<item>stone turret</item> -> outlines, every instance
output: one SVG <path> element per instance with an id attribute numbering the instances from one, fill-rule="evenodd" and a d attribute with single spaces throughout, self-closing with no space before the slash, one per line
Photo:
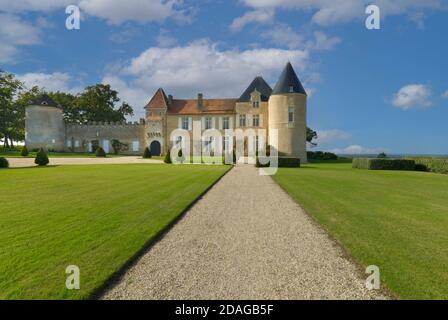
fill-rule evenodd
<path id="1" fill-rule="evenodd" d="M 306 133 L 307 123 L 306 119 L 307 111 L 307 95 L 291 64 L 289 62 L 284 69 L 269 99 L 269 130 L 277 129 L 279 138 L 278 151 L 280 157 L 300 158 L 302 163 L 307 163 L 306 142 Z"/>
<path id="2" fill-rule="evenodd" d="M 30 101 L 26 109 L 25 134 L 25 143 L 29 150 L 43 147 L 48 150 L 53 150 L 60 151 L 64 150 L 65 138 L 65 124 L 63 118 L 63 111 L 62 107 L 58 105 L 47 95 L 42 95 L 40 98 Z"/>

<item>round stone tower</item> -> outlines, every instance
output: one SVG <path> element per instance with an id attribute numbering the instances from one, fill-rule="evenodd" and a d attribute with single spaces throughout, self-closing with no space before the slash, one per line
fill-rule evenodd
<path id="1" fill-rule="evenodd" d="M 65 144 L 65 124 L 63 118 L 63 109 L 58 105 L 47 95 L 43 95 L 39 98 L 30 102 L 26 108 L 25 127 L 25 144 L 29 150 L 43 147 L 47 150 L 63 151 Z"/>
<path id="2" fill-rule="evenodd" d="M 307 95 L 291 64 L 292 63 L 288 63 L 282 73 L 269 99 L 269 130 L 278 129 L 278 153 L 279 157 L 294 158 L 300 158 L 302 164 L 307 162 L 306 141 L 307 123 L 306 119 L 307 111 Z"/>

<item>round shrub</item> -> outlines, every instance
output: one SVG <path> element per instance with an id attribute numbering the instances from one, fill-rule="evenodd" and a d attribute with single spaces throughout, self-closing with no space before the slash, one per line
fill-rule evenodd
<path id="1" fill-rule="evenodd" d="M 49 162 L 49 160 L 47 154 L 43 148 L 40 148 L 37 154 L 34 162 L 39 166 L 46 166 Z"/>
<path id="2" fill-rule="evenodd" d="M 164 159 L 164 163 L 169 164 L 173 163 L 172 162 L 171 159 L 170 152 L 168 151 Z"/>
<path id="3" fill-rule="evenodd" d="M 96 157 L 101 157 L 105 158 L 106 156 L 106 154 L 103 148 L 99 147 L 98 149 L 97 147 L 96 153 Z"/>
<path id="4" fill-rule="evenodd" d="M 152 158 L 152 155 L 150 150 L 147 146 L 144 151 L 143 158 L 148 159 Z"/>
<path id="5" fill-rule="evenodd" d="M 0 157 L 0 168 L 7 168 L 9 167 L 9 163 L 7 159 L 2 157 Z"/>
<path id="6" fill-rule="evenodd" d="M 27 145 L 23 146 L 23 147 L 21 151 L 21 156 L 23 157 L 27 157 L 29 154 L 29 152 L 26 146 Z"/>

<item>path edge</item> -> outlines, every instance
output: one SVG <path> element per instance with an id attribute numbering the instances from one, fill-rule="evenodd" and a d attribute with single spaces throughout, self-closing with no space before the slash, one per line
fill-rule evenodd
<path id="1" fill-rule="evenodd" d="M 160 242 L 171 229 L 186 216 L 187 212 L 199 201 L 217 184 L 235 167 L 233 165 L 221 175 L 188 205 L 170 222 L 155 235 L 152 237 L 133 255 L 116 271 L 109 276 L 103 283 L 87 296 L 86 300 L 99 300 L 110 289 L 120 282 L 128 270 L 132 267 L 148 252 L 159 242 Z"/>

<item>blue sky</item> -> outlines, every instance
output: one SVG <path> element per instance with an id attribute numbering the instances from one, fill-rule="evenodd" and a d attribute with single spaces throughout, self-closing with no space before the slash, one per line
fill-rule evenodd
<path id="1" fill-rule="evenodd" d="M 30 86 L 37 84 L 51 90 L 78 92 L 88 85 L 100 82 L 112 84 L 122 98 L 134 106 L 137 118 L 143 116 L 143 106 L 159 86 L 176 97 L 193 97 L 200 91 L 207 97 L 238 97 L 255 76 L 262 75 L 273 86 L 286 62 L 291 61 L 309 94 L 308 122 L 320 135 L 318 149 L 347 153 L 373 153 L 384 151 L 391 153 L 448 154 L 448 82 L 446 73 L 448 69 L 448 44 L 445 40 L 448 29 L 448 4 L 441 0 L 242 0 L 238 1 L 148 0 L 22 0 L 10 1 L 0 0 L 0 68 L 16 74 Z M 65 8 L 68 4 L 78 4 L 82 17 L 81 30 L 67 30 Z M 372 1 L 381 9 L 381 30 L 367 30 L 365 9 Z"/>

